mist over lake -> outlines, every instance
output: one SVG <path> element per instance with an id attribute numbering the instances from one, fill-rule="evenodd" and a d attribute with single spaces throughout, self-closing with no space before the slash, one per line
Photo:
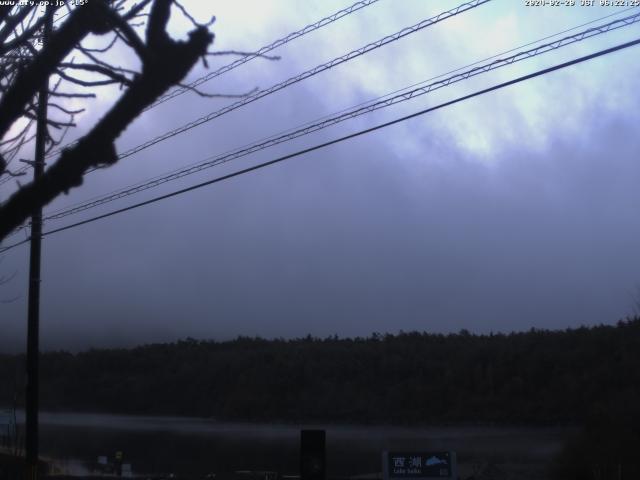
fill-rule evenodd
<path id="1" fill-rule="evenodd" d="M 452 450 L 457 452 L 459 464 L 488 463 L 519 465 L 523 468 L 543 471 L 547 463 L 560 449 L 564 440 L 576 430 L 572 428 L 464 426 L 448 427 L 444 426 L 419 428 L 345 425 L 298 425 L 219 422 L 208 419 L 174 417 L 44 412 L 41 416 L 42 454 L 64 463 L 82 463 L 89 469 L 100 454 L 112 458 L 116 451 L 124 451 L 124 462 L 131 463 L 134 473 L 199 475 L 240 470 L 267 470 L 298 475 L 300 430 L 304 428 L 325 428 L 327 433 L 327 460 L 329 473 L 335 475 L 353 475 L 381 472 L 381 454 L 385 450 Z M 21 426 L 24 419 L 23 412 L 18 412 L 18 421 Z"/>

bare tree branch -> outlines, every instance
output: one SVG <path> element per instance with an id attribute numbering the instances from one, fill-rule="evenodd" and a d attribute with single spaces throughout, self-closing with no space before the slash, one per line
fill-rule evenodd
<path id="1" fill-rule="evenodd" d="M 35 23 L 26 29 L 20 34 L 14 37 L 12 40 L 2 44 L 0 44 L 0 56 L 7 52 L 21 45 L 26 43 L 33 38 L 34 34 L 43 27 L 43 26 L 47 17 L 43 15 L 42 17 L 38 19 Z"/>
<path id="2" fill-rule="evenodd" d="M 204 58 L 214 36 L 204 27 L 199 27 L 190 32 L 188 40 L 184 42 L 171 39 L 165 30 L 169 17 L 171 0 L 154 0 L 149 18 L 147 37 L 141 72 L 131 80 L 128 88 L 116 103 L 85 137 L 72 146 L 62 151 L 59 159 L 37 180 L 19 189 L 0 207 L 0 240 L 27 219 L 36 208 L 46 205 L 58 195 L 82 184 L 84 174 L 91 168 L 111 165 L 118 160 L 114 143 L 128 125 L 161 95 L 181 81 L 200 58 Z M 41 59 L 42 53 L 28 66 L 30 72 L 53 73 L 62 61 L 61 53 L 70 52 L 68 33 L 64 44 L 58 36 L 56 49 L 45 47 L 49 56 L 46 63 Z M 88 31 L 85 25 L 79 25 L 78 17 L 83 8 L 76 8 L 58 33 L 74 19 L 77 30 L 72 38 L 76 46 Z M 4 96 L 0 104 L 0 114 L 3 110 L 12 113 L 20 110 L 11 104 L 7 106 Z M 106 24 L 98 21 L 98 26 L 90 31 L 103 33 Z M 100 12 L 112 18 L 116 14 L 109 8 Z M 115 20 L 107 24 L 112 28 L 120 29 L 120 23 Z M 53 92 L 54 96 L 78 96 L 79 94 L 65 94 Z M 37 69 L 33 68 L 33 64 L 40 61 L 42 65 Z M 25 98 L 20 105 L 26 105 L 31 98 Z M 7 130 L 0 121 L 0 133 Z M 51 61 L 51 57 L 58 58 L 57 62 Z"/>
<path id="3" fill-rule="evenodd" d="M 56 103 L 48 103 L 48 106 L 59 110 L 71 116 L 79 114 L 85 111 L 87 109 L 81 108 L 83 109 L 71 110 L 67 109 Z"/>
<path id="4" fill-rule="evenodd" d="M 219 51 L 207 52 L 207 56 L 220 56 L 233 55 L 249 57 L 254 57 L 263 58 L 269 60 L 279 60 L 282 58 L 279 56 L 273 56 L 252 52 L 248 52 L 233 50 L 225 50 L 223 51 Z"/>
<path id="5" fill-rule="evenodd" d="M 70 98 L 95 98 L 97 94 L 91 93 L 80 93 L 78 92 L 72 93 L 53 91 L 49 91 L 49 96 L 57 97 Z"/>
<path id="6" fill-rule="evenodd" d="M 83 47 L 79 46 L 78 49 L 81 53 L 91 60 L 97 65 L 104 67 L 105 69 L 125 73 L 129 73 L 135 76 L 138 72 L 125 68 L 112 65 L 100 59 L 95 55 L 88 50 Z"/>
<path id="7" fill-rule="evenodd" d="M 178 86 L 189 90 L 204 98 L 244 98 L 254 93 L 259 90 L 258 87 L 256 87 L 249 91 L 245 93 L 239 94 L 215 94 L 211 93 L 203 92 L 196 87 L 188 84 L 180 83 L 179 82 Z"/>
<path id="8" fill-rule="evenodd" d="M 95 17 L 105 17 L 101 14 L 108 8 L 103 0 L 94 0 L 79 8 L 73 10 L 68 21 L 63 24 L 57 31 L 52 34 L 49 42 L 27 66 L 18 73 L 14 83 L 19 88 L 13 88 L 7 91 L 0 101 L 0 137 L 4 136 L 8 129 L 21 115 L 25 104 L 33 98 L 36 92 L 57 66 L 86 35 L 95 30 L 94 26 L 100 22 Z"/>
<path id="9" fill-rule="evenodd" d="M 114 72 L 107 76 L 111 78 L 104 80 L 84 80 L 76 78 L 66 73 L 61 69 L 56 69 L 55 73 L 64 79 L 71 83 L 82 86 L 89 87 L 101 86 L 119 83 L 124 85 L 128 85 L 132 82 L 127 78 Z"/>
<path id="10" fill-rule="evenodd" d="M 105 47 L 101 48 L 91 48 L 83 47 L 83 50 L 94 53 L 103 53 L 109 51 L 114 45 L 118 39 L 118 35 L 114 34 L 113 38 L 110 41 Z"/>
<path id="11" fill-rule="evenodd" d="M 181 12 L 192 24 L 193 26 L 198 27 L 209 27 L 215 23 L 217 17 L 213 16 L 210 21 L 204 24 L 197 22 L 192 15 L 190 15 L 188 11 L 184 8 L 178 0 L 174 0 L 173 3 Z"/>
<path id="12" fill-rule="evenodd" d="M 11 35 L 14 30 L 31 12 L 35 7 L 35 5 L 30 5 L 24 7 L 20 9 L 13 15 L 6 17 L 4 26 L 0 30 L 0 42 L 5 42 Z"/>
<path id="13" fill-rule="evenodd" d="M 127 13 L 122 15 L 122 18 L 126 21 L 136 18 L 139 16 L 141 11 L 152 1 L 150 0 L 143 0 L 138 4 L 133 6 Z"/>

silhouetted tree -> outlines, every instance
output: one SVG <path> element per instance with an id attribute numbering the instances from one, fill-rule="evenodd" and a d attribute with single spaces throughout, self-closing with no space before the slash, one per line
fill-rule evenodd
<path id="1" fill-rule="evenodd" d="M 52 76 L 54 85 L 50 88 L 51 106 L 72 118 L 62 121 L 48 119 L 49 127 L 61 129 L 73 125 L 73 115 L 78 112 L 65 107 L 59 100 L 95 96 L 93 92 L 62 92 L 59 87 L 69 83 L 89 88 L 109 84 L 120 84 L 125 90 L 109 110 L 86 135 L 63 150 L 53 165 L 49 167 L 40 179 L 23 186 L 0 206 L 0 240 L 30 217 L 34 210 L 47 204 L 57 196 L 83 183 L 83 176 L 88 170 L 114 164 L 118 159 L 114 142 L 134 119 L 172 86 L 178 84 L 200 58 L 204 58 L 214 37 L 206 25 L 198 25 L 176 0 L 143 0 L 133 5 L 127 0 L 90 0 L 82 5 L 70 8 L 63 22 L 54 29 L 47 43 L 38 47 L 46 17 L 59 7 L 49 7 L 45 14 L 35 1 L 33 5 L 0 6 L 0 130 L 4 150 L 0 159 L 0 176 L 11 174 L 8 165 L 11 156 L 29 139 L 26 126 L 35 116 L 35 96 L 43 84 Z M 108 63 L 101 55 L 110 50 L 116 42 L 122 42 L 134 52 L 141 65 L 137 72 Z M 172 39 L 166 30 L 173 4 L 191 19 L 194 25 L 185 42 Z M 105 49 L 89 49 L 81 43 L 91 35 L 112 37 Z M 76 72 L 91 72 L 95 79 L 88 81 L 75 77 Z M 70 55 L 75 52 L 87 60 L 83 63 L 74 61 Z M 144 35 L 138 35 L 139 21 L 146 27 Z M 47 141 L 50 147 L 56 143 L 50 134 Z"/>

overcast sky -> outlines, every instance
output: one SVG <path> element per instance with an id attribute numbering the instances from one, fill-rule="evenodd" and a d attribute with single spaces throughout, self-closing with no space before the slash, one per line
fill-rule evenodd
<path id="1" fill-rule="evenodd" d="M 243 176 L 46 238 L 43 243 L 41 329 L 43 350 L 133 345 L 188 337 L 222 340 L 244 335 L 268 337 L 349 336 L 404 330 L 494 332 L 613 323 L 632 313 L 640 282 L 639 152 L 640 100 L 637 47 L 514 86 Z M 553 34 L 607 15 L 637 13 L 602 7 L 526 7 L 523 1 L 495 0 L 318 75 L 125 159 L 114 167 L 88 175 L 84 185 L 45 209 L 49 212 L 167 172 Z M 201 86 L 207 92 L 235 94 L 269 86 L 457 5 L 455 1 L 383 0 L 276 50 L 280 61 L 256 60 Z M 45 226 L 45 231 L 211 178 L 395 118 L 556 63 L 639 37 L 640 26 L 634 25 L 499 70 L 200 173 Z M 182 3 L 202 21 L 215 14 L 215 49 L 252 51 L 350 4 L 344 0 L 299 2 L 284 0 L 234 2 L 186 0 Z M 4 254 L 0 269 L 17 277 L 0 291 L 0 299 L 20 298 L 0 306 L 0 351 L 25 350 L 28 254 L 26 245 Z M 234 101 L 230 99 L 204 99 L 189 93 L 144 113 L 117 142 L 120 152 Z M 82 117 L 76 136 L 87 130 L 119 93 L 103 88 Z M 179 37 L 190 27 L 175 14 L 171 29 Z M 235 57 L 214 57 L 210 69 L 231 61 Z M 207 73 L 201 63 L 189 76 L 190 81 Z M 5 197 L 16 187 L 9 182 L 0 188 Z M 121 62 L 130 61 L 129 53 L 120 49 Z"/>

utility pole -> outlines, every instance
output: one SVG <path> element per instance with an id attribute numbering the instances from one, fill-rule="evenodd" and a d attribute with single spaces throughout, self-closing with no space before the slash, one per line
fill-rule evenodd
<path id="1" fill-rule="evenodd" d="M 31 225 L 30 259 L 28 299 L 27 365 L 26 394 L 26 480 L 34 480 L 38 478 L 39 441 L 38 436 L 39 360 L 39 315 L 40 293 L 41 242 L 42 234 L 42 209 L 38 208 L 33 214 Z M 49 79 L 47 75 L 43 82 L 38 94 L 37 109 L 37 126 L 35 147 L 34 170 L 34 181 L 38 180 L 43 174 L 47 133 L 47 114 Z M 47 5 L 45 12 L 46 20 L 43 28 L 42 43 L 42 49 L 46 46 L 52 29 L 53 9 Z"/>

